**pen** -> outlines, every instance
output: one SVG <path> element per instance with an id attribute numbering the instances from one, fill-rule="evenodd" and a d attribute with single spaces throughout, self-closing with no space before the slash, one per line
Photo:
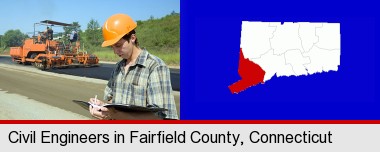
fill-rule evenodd
<path id="1" fill-rule="evenodd" d="M 98 108 L 98 111 L 101 111 L 100 106 L 96 104 L 97 102 L 97 95 L 95 95 L 95 101 L 94 105 Z"/>

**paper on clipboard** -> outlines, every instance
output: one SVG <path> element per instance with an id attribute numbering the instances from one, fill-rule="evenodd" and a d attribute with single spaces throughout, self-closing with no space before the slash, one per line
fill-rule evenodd
<path id="1" fill-rule="evenodd" d="M 106 104 L 102 106 L 108 108 L 112 107 L 116 109 L 117 110 L 124 111 L 129 112 L 127 111 L 142 112 L 153 112 L 166 111 L 168 110 L 164 108 L 152 107 L 146 107 L 133 105 L 127 104 Z M 76 103 L 87 110 L 88 110 L 89 106 L 91 105 L 95 107 L 98 106 L 86 101 L 76 100 L 71 100 L 75 103 Z"/>

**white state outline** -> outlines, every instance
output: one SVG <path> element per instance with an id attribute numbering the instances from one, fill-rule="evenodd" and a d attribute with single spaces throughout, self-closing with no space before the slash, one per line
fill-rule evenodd
<path id="1" fill-rule="evenodd" d="M 340 23 L 314 22 L 271 22 L 249 21 L 242 21 L 242 36 L 244 31 L 243 27 L 248 28 L 252 28 L 249 26 L 260 24 L 265 24 L 270 27 L 275 29 L 266 29 L 262 31 L 274 30 L 273 32 L 265 36 L 265 40 L 270 34 L 269 41 L 269 50 L 260 51 L 259 50 L 260 54 L 254 54 L 259 57 L 254 57 L 250 56 L 252 52 L 246 55 L 246 52 L 251 51 L 244 48 L 247 44 L 242 44 L 242 42 L 250 42 L 252 41 L 243 40 L 243 37 L 241 37 L 241 42 L 240 46 L 242 47 L 244 56 L 250 60 L 261 66 L 266 73 L 264 78 L 264 82 L 268 81 L 274 76 L 280 77 L 299 76 L 305 76 L 325 72 L 338 71 L 340 64 L 341 48 L 341 44 Z M 280 26 L 286 25 L 291 26 L 290 24 L 296 24 L 298 27 L 297 33 L 300 43 L 301 48 L 294 48 L 285 50 L 282 54 L 276 54 L 273 45 L 273 39 L 275 38 Z M 321 33 L 320 31 L 327 32 L 326 31 L 319 30 L 324 28 L 328 31 L 332 31 L 337 34 L 335 29 L 337 25 L 338 28 L 339 40 L 334 39 L 334 41 L 339 42 L 339 47 L 340 48 L 325 48 L 318 45 L 321 41 L 320 37 L 317 32 L 318 30 L 320 35 Z M 306 46 L 306 41 L 302 39 L 300 31 L 301 27 L 306 27 L 308 26 L 312 26 L 313 31 L 308 31 L 313 33 L 314 37 L 311 37 L 310 45 Z M 287 62 L 292 58 L 298 58 L 303 60 L 299 65 L 294 64 L 296 63 Z M 326 59 L 327 60 L 321 61 L 321 54 L 327 54 Z M 338 44 L 332 43 L 324 43 L 333 46 Z M 268 57 L 272 59 L 268 59 L 274 62 L 266 61 Z M 299 69 L 301 65 L 306 70 Z M 316 51 L 323 51 L 321 52 L 317 52 L 317 55 L 315 55 Z M 299 72 L 299 70 L 305 71 L 307 72 Z M 329 28 L 325 28 L 327 24 Z M 337 37 L 337 35 L 333 35 L 330 38 L 334 36 Z M 252 24 L 250 25 L 243 25 L 244 24 Z M 277 67 L 270 67 L 272 66 L 279 66 Z M 266 26 L 260 26 L 261 28 Z M 310 38 L 309 36 L 304 38 Z M 280 38 L 282 44 L 284 44 Z M 261 48 L 267 48 L 266 46 Z M 297 67 L 297 70 L 294 68 Z M 245 34 L 245 38 L 247 37 Z"/>

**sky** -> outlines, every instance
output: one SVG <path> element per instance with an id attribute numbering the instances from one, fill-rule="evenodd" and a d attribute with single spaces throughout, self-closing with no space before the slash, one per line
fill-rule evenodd
<path id="1" fill-rule="evenodd" d="M 180 13 L 180 0 L 2 0 L 0 3 L 0 35 L 4 35 L 5 32 L 12 29 L 18 29 L 23 33 L 31 35 L 34 30 L 33 24 L 44 20 L 51 20 L 66 23 L 78 22 L 81 26 L 81 30 L 85 30 L 87 27 L 87 23 L 92 19 L 97 20 L 101 27 L 106 20 L 106 19 L 114 14 L 119 13 L 129 14 L 135 21 L 140 20 L 147 20 L 152 16 L 155 18 L 161 18 L 173 12 Z M 62 27 L 53 27 L 54 32 L 58 32 L 63 31 Z M 36 27 L 36 31 L 43 31 L 47 27 L 40 26 Z"/>

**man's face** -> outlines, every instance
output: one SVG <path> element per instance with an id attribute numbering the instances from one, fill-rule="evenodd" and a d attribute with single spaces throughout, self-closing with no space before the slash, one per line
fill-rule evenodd
<path id="1" fill-rule="evenodd" d="M 131 57 L 133 45 L 130 39 L 130 42 L 129 42 L 122 38 L 120 40 L 113 45 L 112 46 L 113 49 L 115 54 L 116 54 L 120 57 L 124 59 L 129 59 Z"/>

